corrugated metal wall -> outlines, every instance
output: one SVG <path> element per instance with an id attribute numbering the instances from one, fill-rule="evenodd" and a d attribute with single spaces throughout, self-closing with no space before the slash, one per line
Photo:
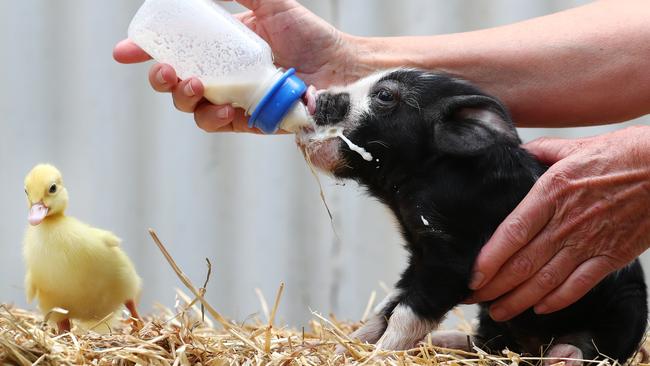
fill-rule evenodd
<path id="1" fill-rule="evenodd" d="M 155 227 L 181 266 L 196 283 L 202 283 L 206 270 L 204 258 L 209 257 L 215 266 L 207 297 L 222 313 L 241 321 L 260 309 L 253 289 L 259 287 L 271 299 L 281 281 L 287 283 L 279 317 L 297 327 L 310 317 L 309 309 L 336 313 L 341 318 L 359 318 L 372 289 L 383 295 L 379 282 L 394 283 L 405 259 L 397 231 L 386 210 L 351 183 L 340 185 L 321 177 L 342 243 L 338 248 L 316 184 L 290 136 L 262 136 L 204 133 L 196 128 L 191 116 L 175 111 L 168 96 L 152 92 L 145 78 L 149 65 L 119 65 L 111 59 L 113 43 L 125 37 L 127 25 L 140 2 L 130 0 L 94 1 L 0 0 L 0 211 L 0 301 L 24 305 L 21 239 L 27 218 L 22 185 L 23 177 L 34 164 L 45 161 L 55 163 L 64 173 L 71 199 L 69 213 L 95 225 L 115 231 L 124 241 L 124 248 L 134 260 L 145 284 L 141 307 L 144 313 L 151 311 L 153 303 L 173 304 L 174 288 L 181 285 L 147 236 L 147 227 Z M 508 23 L 570 7 L 585 1 L 537 0 L 524 1 L 338 0 L 323 1 L 311 0 L 302 3 L 348 32 L 360 35 L 430 34 L 463 31 Z M 601 128 L 521 131 L 526 140 L 544 134 L 568 136 L 589 135 L 619 126 Z"/>

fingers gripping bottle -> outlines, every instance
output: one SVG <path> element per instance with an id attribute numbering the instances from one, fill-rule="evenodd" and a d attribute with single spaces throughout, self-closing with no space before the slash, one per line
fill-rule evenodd
<path id="1" fill-rule="evenodd" d="M 267 43 L 212 0 L 146 0 L 132 20 L 128 32 L 128 37 L 157 61 L 171 65 L 181 79 L 196 77 L 204 84 L 206 99 L 215 104 L 232 104 L 245 110 L 249 116 L 249 125 L 260 129 L 265 133 L 273 133 L 280 128 L 294 133 L 310 122 L 305 106 L 299 101 L 306 90 L 305 83 L 294 75 L 295 69 L 283 70 L 274 67 L 271 49 Z"/>

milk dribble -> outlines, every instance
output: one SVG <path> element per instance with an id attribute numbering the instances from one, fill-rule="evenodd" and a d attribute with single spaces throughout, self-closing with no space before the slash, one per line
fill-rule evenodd
<path id="1" fill-rule="evenodd" d="M 129 38 L 157 61 L 171 65 L 181 79 L 196 77 L 203 83 L 205 89 L 204 98 L 215 104 L 232 104 L 245 110 L 250 117 L 249 124 L 267 133 L 274 133 L 279 127 L 293 133 L 311 122 L 305 107 L 300 101 L 307 86 L 294 75 L 294 69 L 284 70 L 274 67 L 271 50 L 267 43 L 212 0 L 146 0 L 134 17 L 129 27 Z"/>

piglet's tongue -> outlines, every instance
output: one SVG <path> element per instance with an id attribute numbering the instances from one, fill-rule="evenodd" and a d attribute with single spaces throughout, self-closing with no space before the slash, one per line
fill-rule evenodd
<path id="1" fill-rule="evenodd" d="M 40 224 L 46 216 L 48 212 L 48 208 L 43 204 L 41 203 L 37 203 L 32 205 L 29 212 L 28 219 L 29 223 L 34 226 Z"/>
<path id="2" fill-rule="evenodd" d="M 316 105 L 316 97 L 317 91 L 313 85 L 308 88 L 303 97 L 303 100 L 307 107 L 309 114 L 312 115 L 315 113 Z"/>

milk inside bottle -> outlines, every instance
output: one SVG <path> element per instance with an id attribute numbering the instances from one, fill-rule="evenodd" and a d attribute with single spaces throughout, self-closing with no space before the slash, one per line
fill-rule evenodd
<path id="1" fill-rule="evenodd" d="M 306 90 L 304 82 L 294 75 L 294 69 L 284 70 L 274 67 L 271 49 L 267 43 L 212 0 L 146 0 L 132 20 L 128 32 L 128 37 L 157 61 L 171 65 L 181 79 L 196 77 L 204 84 L 206 99 L 215 104 L 232 104 L 245 110 L 249 116 L 249 126 L 258 128 L 266 133 L 272 133 L 281 128 L 292 133 L 310 123 L 306 107 L 299 101 Z"/>

